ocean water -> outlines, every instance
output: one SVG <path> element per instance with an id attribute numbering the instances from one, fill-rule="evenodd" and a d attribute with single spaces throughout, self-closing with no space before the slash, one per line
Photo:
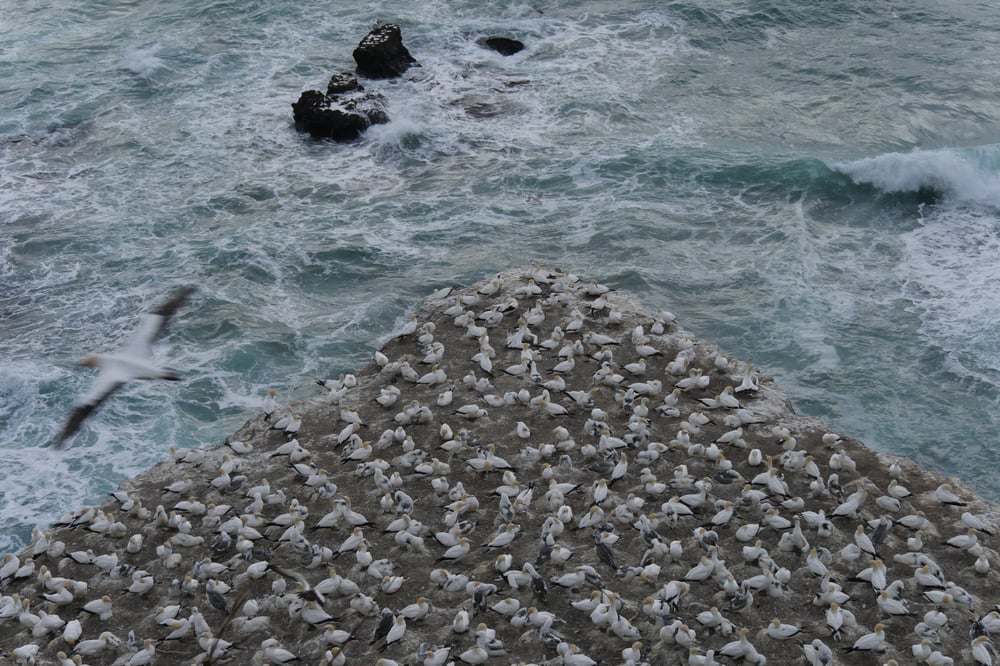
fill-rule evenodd
<path id="1" fill-rule="evenodd" d="M 141 2 L 0 0 L 5 35 L 0 44 L 0 552 L 26 544 L 32 526 L 46 524 L 72 507 L 98 501 L 121 480 L 166 457 L 169 448 L 217 443 L 255 413 L 269 387 L 287 402 L 313 394 L 313 380 L 358 368 L 428 292 L 532 261 L 567 266 L 676 312 L 682 324 L 777 379 L 801 413 L 816 414 L 840 432 L 960 478 L 998 501 L 1000 347 L 1000 36 L 991 6 L 971 3 L 742 0 L 549 2 L 543 5 L 465 0 L 340 5 L 306 0 Z M 290 105 L 303 89 L 323 88 L 332 73 L 352 67 L 352 48 L 377 21 L 396 21 L 420 66 L 396 81 L 364 82 L 389 98 L 392 122 L 347 145 L 315 142 L 293 130 Z M 139 315 L 182 283 L 200 287 L 155 351 L 159 360 L 182 373 L 185 381 L 131 386 L 112 398 L 62 453 L 47 446 L 94 374 L 75 365 L 82 353 L 111 349 L 131 333 Z M 507 58 L 475 46 L 476 37 L 496 34 L 520 38 L 528 48 Z"/>

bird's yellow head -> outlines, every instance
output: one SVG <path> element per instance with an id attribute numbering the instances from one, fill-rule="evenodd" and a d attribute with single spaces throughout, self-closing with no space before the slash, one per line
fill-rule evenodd
<path id="1" fill-rule="evenodd" d="M 91 367 L 98 367 L 100 364 L 100 360 L 98 356 L 94 354 L 89 354 L 83 358 L 80 362 L 80 366 Z"/>

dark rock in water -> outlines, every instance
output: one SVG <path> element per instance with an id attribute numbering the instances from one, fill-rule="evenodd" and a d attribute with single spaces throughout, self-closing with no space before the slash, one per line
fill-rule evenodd
<path id="1" fill-rule="evenodd" d="M 393 24 L 382 24 L 370 31 L 361 41 L 353 53 L 357 66 L 357 71 L 360 76 L 375 79 L 396 78 L 417 62 L 402 43 L 400 26 Z"/>
<path id="2" fill-rule="evenodd" d="M 354 140 L 371 125 L 387 123 L 386 100 L 381 94 L 366 92 L 353 73 L 341 72 L 331 77 L 325 94 L 317 89 L 303 92 L 298 101 L 292 104 L 295 125 L 298 130 L 308 132 L 315 138 L 327 138 L 339 141 Z M 399 76 L 415 61 L 403 44 L 399 25 L 385 24 L 375 28 L 363 38 L 354 53 L 358 74 L 370 78 L 389 78 Z"/>
<path id="3" fill-rule="evenodd" d="M 498 105 L 487 102 L 476 102 L 465 105 L 465 111 L 470 117 L 485 118 L 496 116 L 500 114 L 502 110 Z"/>
<path id="4" fill-rule="evenodd" d="M 331 78 L 326 94 L 316 90 L 304 91 L 297 102 L 292 104 L 296 128 L 301 131 L 307 131 L 315 138 L 328 138 L 340 141 L 354 140 L 371 125 L 388 123 L 389 119 L 385 111 L 386 101 L 382 94 L 366 92 L 351 73 L 338 73 Z"/>
<path id="5" fill-rule="evenodd" d="M 513 55 L 524 49 L 524 44 L 518 40 L 504 37 L 485 37 L 477 40 L 477 44 L 484 48 L 493 50 L 505 56 Z"/>
<path id="6" fill-rule="evenodd" d="M 336 96 L 344 93 L 364 90 L 363 86 L 358 83 L 357 78 L 348 72 L 342 72 L 332 76 L 328 84 L 327 91 L 327 95 L 332 96 Z"/>

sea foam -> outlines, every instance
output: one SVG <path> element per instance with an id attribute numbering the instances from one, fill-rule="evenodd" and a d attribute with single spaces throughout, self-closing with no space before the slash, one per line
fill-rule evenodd
<path id="1" fill-rule="evenodd" d="M 869 184 L 886 193 L 902 193 L 929 190 L 943 195 L 949 204 L 964 203 L 1000 207 L 1000 146 L 994 145 L 967 150 L 948 149 L 932 150 L 917 150 L 907 153 L 888 153 L 869 158 L 837 164 L 835 168 L 851 177 L 857 183 Z"/>

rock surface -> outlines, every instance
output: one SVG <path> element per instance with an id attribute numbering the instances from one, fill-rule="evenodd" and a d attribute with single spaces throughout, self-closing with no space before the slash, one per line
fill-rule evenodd
<path id="1" fill-rule="evenodd" d="M 400 76 L 416 62 L 402 42 L 400 26 L 393 24 L 382 24 L 371 30 L 361 41 L 353 53 L 357 66 L 357 71 L 360 76 L 375 79 L 394 78 Z"/>
<path id="2" fill-rule="evenodd" d="M 325 94 L 316 90 L 303 91 L 298 101 L 292 104 L 296 129 L 309 132 L 314 138 L 327 138 L 339 141 L 347 141 L 355 139 L 371 125 L 388 123 L 389 119 L 385 110 L 387 101 L 381 94 L 366 91 L 350 73 L 340 73 L 332 76 Z"/>
<path id="3" fill-rule="evenodd" d="M 998 559 L 984 530 L 997 528 L 998 508 L 953 483 L 957 498 L 946 496 L 945 479 L 797 416 L 775 383 L 682 329 L 668 312 L 653 312 L 629 296 L 566 273 L 536 267 L 508 272 L 459 291 L 433 293 L 367 368 L 324 383 L 322 393 L 301 404 L 268 407 L 222 445 L 182 451 L 122 486 L 108 503 L 67 513 L 62 525 L 36 534 L 33 546 L 0 562 L 0 645 L 48 664 L 77 647 L 88 665 L 139 662 L 144 638 L 156 652 L 154 663 L 214 662 L 276 664 L 282 646 L 307 664 L 375 663 L 378 649 L 401 663 L 464 663 L 489 650 L 488 664 L 586 663 L 577 651 L 606 664 L 700 663 L 695 656 L 741 652 L 744 663 L 802 664 L 802 645 L 821 640 L 843 664 L 914 663 L 914 643 L 969 664 L 972 658 L 970 627 L 986 634 L 1000 630 Z M 373 640 L 383 611 L 406 628 L 399 641 Z M 855 618 L 834 634 L 827 625 L 836 603 Z M 67 641 L 61 624 L 77 618 L 82 636 Z M 845 651 L 859 641 L 871 640 L 882 654 Z M 450 652 L 449 660 L 428 661 L 431 645 Z M 112 605 L 104 619 L 94 612 L 104 595 Z M 862 638 L 882 623 L 885 641 Z"/>

